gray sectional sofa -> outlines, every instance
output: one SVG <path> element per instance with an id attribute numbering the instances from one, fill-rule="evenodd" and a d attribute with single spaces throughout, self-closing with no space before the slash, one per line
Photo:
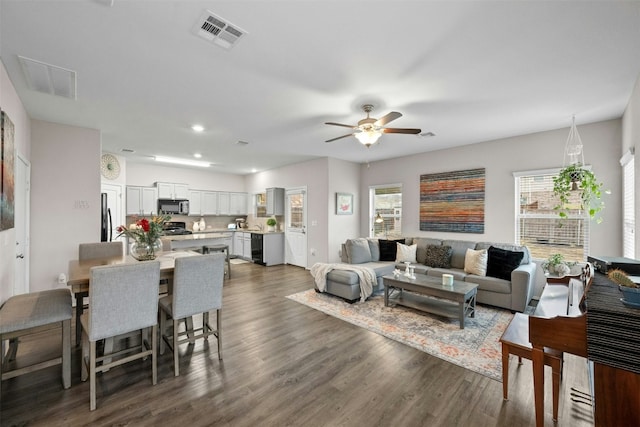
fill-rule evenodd
<path id="1" fill-rule="evenodd" d="M 452 274 L 455 280 L 467 281 L 478 284 L 477 302 L 520 312 L 524 311 L 533 296 L 536 266 L 532 260 L 527 247 L 501 243 L 448 240 L 418 237 L 404 239 L 406 245 L 416 245 L 416 257 L 415 270 L 416 274 L 425 274 L 429 276 L 440 277 L 446 273 Z M 342 246 L 341 257 L 342 263 L 355 264 L 372 268 L 376 272 L 377 288 L 374 284 L 374 294 L 384 291 L 382 276 L 391 274 L 395 268 L 404 269 L 404 264 L 394 261 L 381 261 L 380 247 L 389 248 L 390 241 L 379 241 L 375 239 L 349 239 Z M 337 269 L 327 273 L 325 292 L 352 301 L 360 300 L 360 288 L 358 275 L 352 271 Z M 465 259 L 468 249 L 474 251 L 487 250 L 491 256 L 490 262 L 494 276 L 477 274 L 465 270 Z M 442 251 L 450 253 L 449 264 L 444 268 L 440 265 L 427 265 L 434 260 L 429 254 Z M 495 274 L 496 268 L 500 270 L 503 265 L 498 263 L 502 262 L 497 254 L 516 255 L 515 259 L 508 260 L 516 266 L 511 272 L 511 268 L 499 274 Z M 389 259 L 389 254 L 385 254 L 383 249 L 382 259 Z"/>

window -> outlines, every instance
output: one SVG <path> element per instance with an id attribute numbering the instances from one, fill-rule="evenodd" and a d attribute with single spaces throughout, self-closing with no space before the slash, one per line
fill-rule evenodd
<path id="1" fill-rule="evenodd" d="M 567 219 L 561 219 L 554 208 L 559 203 L 557 198 L 553 193 L 553 177 L 558 173 L 560 169 L 514 173 L 515 181 L 517 208 L 516 223 L 516 237 L 519 244 L 526 245 L 529 249 L 533 258 L 546 259 L 552 254 L 561 253 L 567 261 L 585 261 L 588 253 L 589 231 L 588 213 L 581 209 L 579 192 L 576 191 L 571 200 Z"/>
<path id="2" fill-rule="evenodd" d="M 402 220 L 402 186 L 398 184 L 396 185 L 390 185 L 370 187 L 370 211 L 372 214 L 370 218 L 370 237 L 381 238 L 399 238 L 403 235 L 401 226 Z M 383 222 L 375 222 L 379 214 Z"/>
<path id="3" fill-rule="evenodd" d="M 634 154 L 629 150 L 620 160 L 623 170 L 623 256 L 629 258 L 635 259 L 635 212 L 634 207 L 635 201 L 634 190 L 635 192 L 634 177 Z"/>

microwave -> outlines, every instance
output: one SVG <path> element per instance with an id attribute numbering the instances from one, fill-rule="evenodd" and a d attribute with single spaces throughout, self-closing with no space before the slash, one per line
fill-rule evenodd
<path id="1" fill-rule="evenodd" d="M 158 199 L 158 214 L 183 215 L 189 215 L 189 201 L 185 199 Z"/>

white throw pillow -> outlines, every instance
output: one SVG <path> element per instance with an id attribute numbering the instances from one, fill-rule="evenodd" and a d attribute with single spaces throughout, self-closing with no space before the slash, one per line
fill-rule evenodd
<path id="1" fill-rule="evenodd" d="M 416 263 L 417 244 L 411 245 L 409 246 L 401 243 L 397 243 L 396 262 L 407 262 Z"/>
<path id="2" fill-rule="evenodd" d="M 472 274 L 480 276 L 486 276 L 488 256 L 487 249 L 480 250 L 466 249 L 464 268 L 465 273 Z"/>

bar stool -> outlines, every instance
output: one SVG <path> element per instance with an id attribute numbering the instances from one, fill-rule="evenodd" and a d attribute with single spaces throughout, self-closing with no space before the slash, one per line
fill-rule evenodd
<path id="1" fill-rule="evenodd" d="M 203 247 L 205 255 L 212 252 L 224 252 L 226 256 L 227 270 L 227 276 L 230 280 L 231 276 L 231 270 L 230 261 L 229 246 L 224 244 L 217 244 L 215 245 L 206 245 Z"/>

